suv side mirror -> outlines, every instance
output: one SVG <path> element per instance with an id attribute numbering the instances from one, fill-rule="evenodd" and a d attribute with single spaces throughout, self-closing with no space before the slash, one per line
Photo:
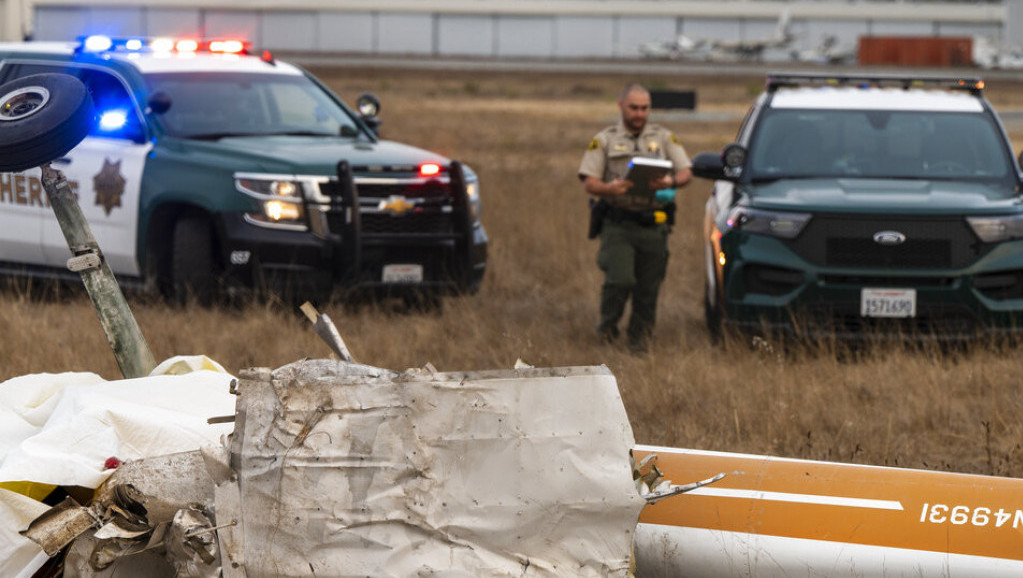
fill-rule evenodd
<path id="1" fill-rule="evenodd" d="M 172 103 L 168 94 L 162 91 L 152 94 L 147 103 L 150 112 L 154 114 L 162 114 L 166 112 L 170 109 Z"/>
<path id="2" fill-rule="evenodd" d="M 372 130 L 374 134 L 378 133 L 381 121 L 378 117 L 381 107 L 379 99 L 373 93 L 364 93 L 358 97 L 356 104 L 356 108 L 362 121 Z"/>
<path id="3" fill-rule="evenodd" d="M 700 153 L 694 157 L 691 169 L 695 176 L 707 179 L 736 181 L 746 160 L 746 148 L 739 144 L 733 143 L 725 147 L 721 153 L 708 152 Z"/>
<path id="4" fill-rule="evenodd" d="M 691 171 L 693 175 L 701 178 L 715 180 L 726 179 L 721 153 L 711 152 L 703 152 L 695 156 L 692 161 Z"/>

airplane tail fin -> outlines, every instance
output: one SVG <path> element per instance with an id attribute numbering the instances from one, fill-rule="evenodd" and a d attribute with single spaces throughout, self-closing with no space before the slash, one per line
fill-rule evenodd
<path id="1" fill-rule="evenodd" d="M 793 40 L 793 34 L 791 31 L 791 17 L 790 10 L 787 8 L 780 13 L 774 36 L 775 39 L 780 42 L 787 42 Z"/>

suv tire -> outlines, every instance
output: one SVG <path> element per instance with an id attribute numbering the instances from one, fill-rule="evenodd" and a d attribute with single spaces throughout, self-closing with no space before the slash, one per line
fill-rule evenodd
<path id="1" fill-rule="evenodd" d="M 181 305 L 193 299 L 202 306 L 209 306 L 214 302 L 217 288 L 217 270 L 213 250 L 213 234 L 208 219 L 196 216 L 185 216 L 175 223 L 172 238 L 171 273 L 173 299 Z"/>
<path id="2" fill-rule="evenodd" d="M 711 341 L 716 344 L 721 342 L 723 335 L 723 314 L 719 305 L 712 305 L 710 293 L 711 289 L 708 283 L 705 287 L 704 306 L 705 320 Z"/>

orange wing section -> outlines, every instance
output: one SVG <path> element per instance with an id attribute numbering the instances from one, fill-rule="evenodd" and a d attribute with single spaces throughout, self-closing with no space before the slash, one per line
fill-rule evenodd
<path id="1" fill-rule="evenodd" d="M 1023 560 L 1023 480 L 951 473 L 787 459 L 771 457 L 639 446 L 634 452 L 638 461 L 650 453 L 657 454 L 656 466 L 675 484 L 685 484 L 724 472 L 726 476 L 713 484 L 646 506 L 639 519 L 641 523 L 677 526 L 948 553 Z"/>

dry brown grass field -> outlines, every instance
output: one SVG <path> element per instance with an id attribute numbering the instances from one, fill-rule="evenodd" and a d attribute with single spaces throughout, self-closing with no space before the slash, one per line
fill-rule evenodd
<path id="1" fill-rule="evenodd" d="M 484 221 L 491 239 L 489 269 L 478 296 L 447 299 L 440 311 L 405 313 L 387 304 L 351 309 L 338 301 L 320 308 L 333 318 L 359 362 L 398 369 L 431 363 L 442 371 L 511 367 L 518 358 L 538 366 L 605 364 L 616 374 L 638 443 L 1009 476 L 1023 476 L 1023 399 L 1016 345 L 980 343 L 961 352 L 888 343 L 847 351 L 827 343 L 773 351 L 736 340 L 715 347 L 709 340 L 702 321 L 702 250 L 698 237 L 709 184 L 698 180 L 680 192 L 679 222 L 670 240 L 672 260 L 662 292 L 654 347 L 640 356 L 598 342 L 594 334 L 600 276 L 595 264 L 596 242 L 586 240 L 587 202 L 575 175 L 582 151 L 595 131 L 616 120 L 614 97 L 625 80 L 638 80 L 654 87 L 698 90 L 698 113 L 655 113 L 654 120 L 675 129 L 690 153 L 718 149 L 731 139 L 751 98 L 762 86 L 761 76 L 649 76 L 454 72 L 319 68 L 314 71 L 350 103 L 362 91 L 373 91 L 383 100 L 383 136 L 431 149 L 470 164 L 481 176 Z M 279 366 L 304 357 L 326 357 L 330 353 L 296 310 L 270 302 L 229 309 L 171 308 L 153 299 L 128 295 L 157 360 L 178 354 L 206 354 L 235 372 L 249 366 Z M 0 380 L 27 373 L 90 371 L 115 380 L 119 372 L 88 300 L 78 291 L 63 290 L 41 298 L 22 284 L 0 291 Z M 988 96 L 1001 111 L 1023 110 L 1022 83 L 990 82 Z M 1023 131 L 1009 123 L 1015 143 L 1023 143 Z M 572 406 L 546 410 L 572 412 Z"/>

